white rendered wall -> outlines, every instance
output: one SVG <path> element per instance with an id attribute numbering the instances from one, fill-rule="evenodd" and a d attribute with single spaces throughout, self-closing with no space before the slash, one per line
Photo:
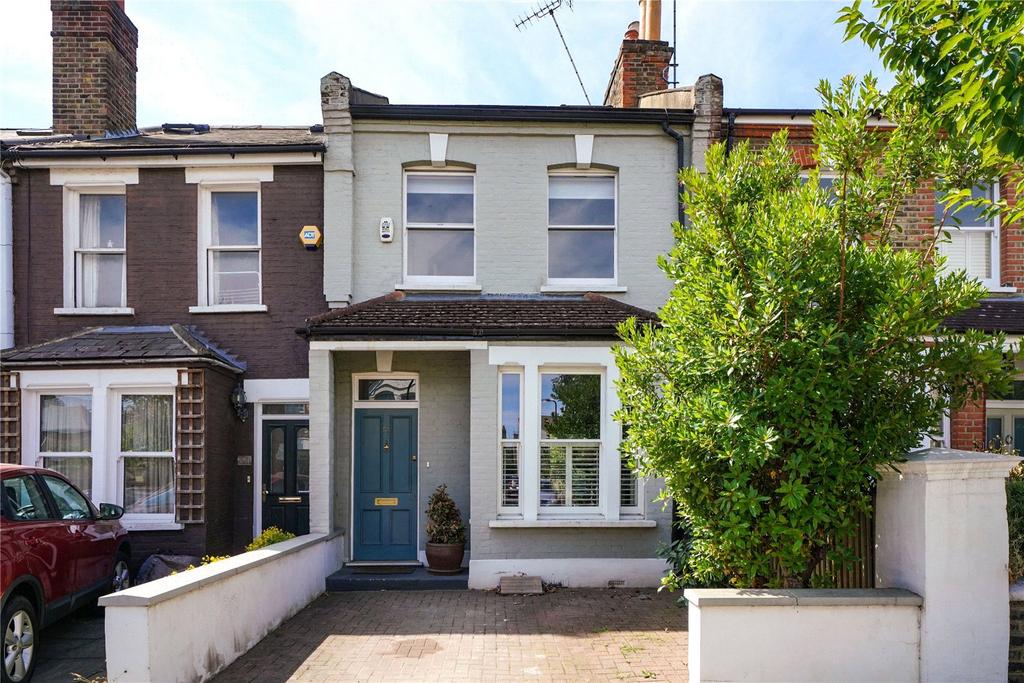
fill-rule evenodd
<path id="1" fill-rule="evenodd" d="M 505 559 L 469 560 L 469 588 L 484 590 L 496 588 L 502 576 L 514 576 L 518 575 L 539 576 L 547 583 L 559 584 L 565 587 L 583 587 L 608 588 L 611 581 L 615 587 L 657 587 L 668 569 L 667 561 L 657 558 L 579 558 L 575 559 Z"/>
<path id="2" fill-rule="evenodd" d="M 885 476 L 878 484 L 876 530 L 876 585 L 906 588 L 923 596 L 921 644 L 921 680 L 926 681 L 1005 681 L 1007 677 L 1009 632 L 1008 537 L 1004 478 L 1019 458 L 947 449 L 927 449 L 910 454 L 908 462 L 898 465 L 900 472 Z"/>
<path id="3" fill-rule="evenodd" d="M 105 596 L 99 602 L 105 609 L 106 670 L 110 683 L 166 683 L 206 681 L 239 657 L 285 620 L 297 613 L 325 590 L 325 577 L 341 566 L 341 539 L 314 533 Z"/>
<path id="4" fill-rule="evenodd" d="M 686 590 L 689 606 L 689 661 L 690 681 L 814 682 L 827 681 L 907 683 L 918 681 L 919 598 L 905 591 L 902 595 L 870 590 L 842 591 L 763 591 L 723 589 Z M 708 601 L 708 594 L 721 596 Z"/>

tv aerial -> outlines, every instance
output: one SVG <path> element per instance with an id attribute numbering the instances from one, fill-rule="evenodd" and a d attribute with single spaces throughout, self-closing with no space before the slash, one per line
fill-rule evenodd
<path id="1" fill-rule="evenodd" d="M 588 105 L 592 105 L 591 102 L 563 34 L 555 15 L 556 10 L 565 5 L 572 10 L 572 0 L 543 0 L 531 13 L 522 15 L 515 23 L 515 27 L 519 30 L 535 21 L 540 21 L 546 16 L 550 16 L 554 24 L 573 69 Z"/>

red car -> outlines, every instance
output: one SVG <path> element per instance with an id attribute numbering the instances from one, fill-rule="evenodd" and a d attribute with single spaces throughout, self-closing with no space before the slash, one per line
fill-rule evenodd
<path id="1" fill-rule="evenodd" d="M 0 463 L 0 587 L 2 591 L 3 681 L 22 682 L 29 680 L 33 672 L 40 630 L 66 614 L 104 594 L 128 587 L 130 550 L 127 533 L 118 520 L 125 512 L 118 505 L 102 504 L 98 509 L 66 478 L 53 470 Z"/>

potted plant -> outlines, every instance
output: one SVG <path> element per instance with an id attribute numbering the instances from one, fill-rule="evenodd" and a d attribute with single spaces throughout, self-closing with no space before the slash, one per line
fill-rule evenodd
<path id="1" fill-rule="evenodd" d="M 464 554 L 465 530 L 459 509 L 448 493 L 446 485 L 442 484 L 431 494 L 426 512 L 428 519 L 426 530 L 428 539 L 426 546 L 426 555 L 429 572 L 437 574 L 455 574 L 460 572 Z"/>

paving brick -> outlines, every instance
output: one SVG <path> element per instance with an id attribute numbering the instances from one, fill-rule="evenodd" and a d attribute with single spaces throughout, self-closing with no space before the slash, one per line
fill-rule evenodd
<path id="1" fill-rule="evenodd" d="M 604 681 L 643 680 L 682 681 L 687 679 L 687 614 L 673 596 L 644 589 L 612 590 L 561 590 L 538 596 L 506 596 L 479 591 L 359 592 L 326 594 L 288 621 L 214 679 L 218 683 L 232 683 L 255 680 L 322 681 Z"/>

